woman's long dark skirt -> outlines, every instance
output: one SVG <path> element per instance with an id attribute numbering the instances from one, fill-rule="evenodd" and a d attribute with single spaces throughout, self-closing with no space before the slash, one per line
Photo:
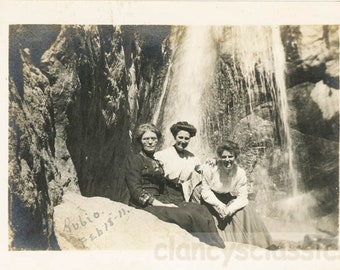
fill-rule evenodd
<path id="1" fill-rule="evenodd" d="M 217 230 L 214 219 L 206 206 L 184 201 L 184 198 L 181 189 L 177 188 L 167 187 L 165 194 L 161 194 L 155 198 L 164 203 L 174 203 L 179 207 L 153 206 L 148 206 L 143 209 L 153 214 L 163 221 L 176 224 L 190 233 L 201 241 L 209 245 L 224 248 L 225 245 Z"/>
<path id="2" fill-rule="evenodd" d="M 163 221 L 176 224 L 190 233 L 201 241 L 209 245 L 216 246 L 222 248 L 226 247 L 218 233 L 213 217 L 205 206 L 186 202 L 184 202 L 177 207 L 155 206 L 148 206 L 143 209 L 153 214 Z"/>

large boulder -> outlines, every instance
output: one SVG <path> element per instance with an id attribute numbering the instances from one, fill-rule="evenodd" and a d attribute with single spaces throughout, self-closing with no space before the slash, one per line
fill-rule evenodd
<path id="1" fill-rule="evenodd" d="M 296 130 L 305 134 L 338 142 L 339 136 L 339 91 L 328 86 L 321 81 L 314 83 L 306 82 L 295 86 L 287 90 L 287 94 L 289 105 L 289 120 L 291 128 Z"/>
<path id="2" fill-rule="evenodd" d="M 124 204 L 101 197 L 86 198 L 75 193 L 68 193 L 63 196 L 63 202 L 54 208 L 54 224 L 55 232 L 59 246 L 63 250 L 72 250 L 76 249 L 85 250 L 155 250 L 158 248 L 165 248 L 176 249 L 185 247 L 199 249 L 212 249 L 221 250 L 216 247 L 209 246 L 201 242 L 195 237 L 175 224 L 163 222 L 155 216 L 143 210 L 137 209 Z M 246 248 L 257 249 L 256 247 L 235 243 L 227 243 L 225 248 Z"/>
<path id="3" fill-rule="evenodd" d="M 170 238 L 177 243 L 191 243 L 201 245 L 200 241 L 175 224 L 165 223 L 160 220 L 155 216 L 145 211 L 133 208 L 127 205 L 104 198 L 100 197 L 87 198 L 73 193 L 64 194 L 63 203 L 55 207 L 54 218 L 56 236 L 61 249 L 149 249 L 154 248 L 157 244 L 168 243 Z"/>

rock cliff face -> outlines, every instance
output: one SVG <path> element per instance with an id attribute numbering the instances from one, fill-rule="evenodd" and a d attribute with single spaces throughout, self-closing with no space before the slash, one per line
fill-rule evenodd
<path id="1" fill-rule="evenodd" d="M 122 42 L 119 29 L 111 27 L 76 27 L 63 27 L 56 41 L 50 49 L 44 53 L 41 59 L 41 69 L 46 75 L 51 83 L 51 99 L 53 103 L 57 144 L 59 151 L 56 158 L 66 164 L 69 160 L 73 162 L 81 193 L 86 196 L 92 196 L 96 195 L 118 200 L 124 200 L 126 192 L 122 179 L 122 169 L 124 162 L 123 153 L 129 148 L 129 110 L 127 98 L 127 77 Z M 63 164 L 58 164 L 62 168 Z"/>
<path id="2" fill-rule="evenodd" d="M 138 35 L 136 28 L 105 26 L 58 26 L 54 27 L 36 26 L 13 26 L 11 30 L 10 45 L 10 111 L 9 134 L 10 138 L 9 155 L 9 169 L 11 229 L 11 248 L 17 249 L 34 248 L 38 249 L 57 248 L 50 242 L 53 235 L 52 215 L 54 206 L 59 204 L 64 193 L 68 191 L 77 192 L 85 196 L 101 196 L 126 203 L 129 197 L 123 177 L 125 159 L 131 148 L 131 133 L 136 123 L 149 120 L 154 105 L 153 100 L 159 93 L 155 89 L 162 76 L 160 65 L 162 61 L 161 41 L 154 44 L 142 43 L 143 33 Z M 159 38 L 165 38 L 162 30 Z M 157 49 L 154 53 L 153 47 Z"/>
<path id="3" fill-rule="evenodd" d="M 314 26 L 282 27 L 282 37 L 286 52 L 288 87 L 287 92 L 290 109 L 289 113 L 290 125 L 293 131 L 294 151 L 296 155 L 296 162 L 301 175 L 303 189 L 311 191 L 316 200 L 318 215 L 324 215 L 331 212 L 338 213 L 339 185 L 338 165 L 339 159 L 339 41 L 339 26 Z"/>
<path id="4" fill-rule="evenodd" d="M 88 197 L 99 196 L 124 203 L 128 202 L 128 194 L 124 181 L 124 162 L 127 154 L 134 146 L 130 136 L 137 124 L 151 120 L 161 95 L 171 53 L 168 36 L 171 32 L 170 26 L 82 26 L 76 25 L 52 26 L 11 26 L 9 44 L 10 49 L 9 118 L 9 155 L 10 249 L 59 249 L 53 227 L 53 208 L 61 202 L 63 194 L 70 191 Z M 337 26 L 303 27 L 281 27 L 281 35 L 286 52 L 288 92 L 290 111 L 290 125 L 295 131 L 297 158 L 306 187 L 311 190 L 322 188 L 323 192 L 318 195 L 318 202 L 326 213 L 334 212 L 338 205 L 338 141 L 339 115 L 338 106 L 339 76 L 339 43 Z M 256 107 L 257 116 L 248 116 L 249 108 L 245 107 L 245 93 L 235 93 L 228 77 L 238 75 L 231 67 L 228 53 L 219 57 L 219 70 L 215 87 L 232 90 L 226 94 L 218 96 L 217 111 L 210 119 L 212 137 L 216 135 L 213 130 L 223 126 L 221 134 L 226 137 L 235 138 L 245 146 L 244 164 L 250 174 L 250 178 L 255 177 L 256 165 L 271 166 L 273 182 L 280 168 L 273 155 L 279 147 L 279 141 L 272 141 L 265 153 L 259 152 L 254 138 L 264 138 L 275 133 L 275 109 L 270 98 L 266 95 Z M 250 125 L 253 132 L 247 133 Z M 227 113 L 228 117 L 221 119 Z"/>
<path id="5" fill-rule="evenodd" d="M 29 49 L 21 50 L 23 86 L 20 92 L 12 80 L 10 82 L 9 105 L 9 179 L 10 223 L 13 245 L 18 248 L 45 249 L 57 245 L 53 239 L 53 231 L 51 219 L 53 212 L 53 203 L 57 203 L 62 193 L 62 188 L 58 171 L 55 165 L 55 149 L 54 145 L 55 133 L 53 122 L 51 101 L 48 97 L 50 89 L 48 79 L 31 62 Z"/>

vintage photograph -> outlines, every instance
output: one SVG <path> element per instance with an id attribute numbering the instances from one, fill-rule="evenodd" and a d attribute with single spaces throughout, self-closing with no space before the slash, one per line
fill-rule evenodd
<path id="1" fill-rule="evenodd" d="M 268 259 L 297 253 L 339 251 L 339 25 L 335 24 L 190 24 L 124 23 L 120 24 L 68 23 L 13 23 L 8 25 L 8 252 L 27 251 L 152 251 L 152 258 L 158 261 L 203 259 L 222 266 L 230 260 L 246 261 L 260 254 Z"/>

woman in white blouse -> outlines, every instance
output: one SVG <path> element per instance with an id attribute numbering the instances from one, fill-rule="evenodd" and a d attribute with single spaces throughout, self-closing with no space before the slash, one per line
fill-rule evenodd
<path id="1" fill-rule="evenodd" d="M 202 171 L 202 190 L 201 194 L 203 202 L 209 209 L 215 218 L 219 232 L 224 241 L 228 241 L 245 243 L 267 248 L 271 248 L 271 237 L 264 223 L 248 203 L 247 181 L 246 172 L 236 164 L 236 160 L 239 150 L 238 145 L 228 140 L 226 143 L 218 147 L 216 152 L 218 157 L 215 165 L 206 164 L 201 167 Z"/>
<path id="2" fill-rule="evenodd" d="M 174 144 L 171 146 L 154 154 L 155 158 L 160 161 L 163 166 L 167 183 L 167 192 L 171 193 L 171 195 L 173 202 L 188 201 L 199 203 L 199 198 L 194 198 L 193 193 L 196 186 L 200 183 L 201 179 L 199 174 L 200 160 L 192 153 L 186 149 L 189 144 L 191 138 L 195 136 L 197 131 L 195 127 L 186 121 L 178 122 L 171 126 L 170 130 L 174 138 Z"/>

